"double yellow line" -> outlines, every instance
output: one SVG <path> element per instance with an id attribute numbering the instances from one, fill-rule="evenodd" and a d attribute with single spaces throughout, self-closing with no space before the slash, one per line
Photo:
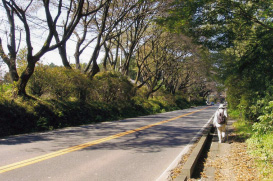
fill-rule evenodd
<path id="1" fill-rule="evenodd" d="M 64 149 L 54 152 L 43 155 L 15 163 L 0 167 L 0 173 L 8 172 L 9 171 L 19 168 L 29 165 L 46 160 L 52 158 L 62 155 L 79 150 L 108 141 L 114 139 L 130 134 L 140 131 L 159 125 L 187 116 L 203 110 L 209 108 L 207 107 L 193 112 L 181 115 L 180 116 L 169 119 L 145 126 L 135 129 L 123 132 L 110 136 L 100 139 L 86 143 L 78 145 Z"/>

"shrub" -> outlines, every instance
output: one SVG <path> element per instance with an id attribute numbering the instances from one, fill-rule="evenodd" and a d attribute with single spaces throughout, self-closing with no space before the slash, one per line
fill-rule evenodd
<path id="1" fill-rule="evenodd" d="M 29 112 L 25 106 L 20 106 L 19 104 L 12 100 L 7 100 L 3 97 L 1 95 L 0 100 L 0 137 L 8 135 L 31 132 L 35 129 L 35 116 L 31 113 Z"/>
<path id="2" fill-rule="evenodd" d="M 187 99 L 179 95 L 177 96 L 176 97 L 176 101 L 175 101 L 177 106 L 181 109 L 185 109 L 190 107 L 190 103 L 186 100 Z"/>
<path id="3" fill-rule="evenodd" d="M 152 100 L 158 101 L 160 103 L 161 107 L 167 110 L 167 111 L 169 110 L 178 109 L 176 102 L 176 97 L 168 92 L 165 91 L 161 89 L 158 90 L 158 91 L 153 94 Z"/>
<path id="4" fill-rule="evenodd" d="M 254 99 L 253 101 L 254 95 L 251 93 L 246 94 L 242 95 L 240 102 L 240 104 L 238 106 L 239 112 L 240 110 L 241 115 L 244 120 L 249 120 L 254 121 L 256 119 L 254 115 L 252 113 L 250 108 L 254 103 Z"/>
<path id="5" fill-rule="evenodd" d="M 273 179 L 273 175 L 272 171 L 273 167 L 273 161 L 272 163 L 273 157 L 273 143 L 272 141 L 273 137 L 273 133 L 267 133 L 269 134 L 264 134 L 258 137 L 257 136 L 253 136 L 253 137 L 247 140 L 249 150 L 250 150 L 251 155 L 253 155 L 258 166 L 258 168 L 260 172 L 263 176 L 263 180 L 271 180 Z"/>
<path id="6" fill-rule="evenodd" d="M 10 84 L 6 87 L 3 87 L 4 93 L 7 97 L 0 100 L 1 115 L 0 116 L 0 136 L 39 131 L 51 130 L 68 126 L 73 126 L 107 120 L 116 120 L 120 118 L 151 114 L 190 107 L 190 103 L 182 97 L 176 97 L 161 89 L 157 92 L 152 94 L 150 98 L 146 99 L 146 90 L 145 86 L 136 91 L 136 87 L 124 76 L 117 72 L 102 72 L 98 74 L 91 80 L 79 71 L 67 69 L 62 67 L 52 67 L 38 64 L 34 73 L 29 82 L 27 89 L 32 95 L 28 97 L 18 97 L 15 99 L 11 99 L 11 92 L 6 90 L 13 89 L 14 84 Z"/>
<path id="7" fill-rule="evenodd" d="M 4 84 L 0 84 L 0 93 L 4 93 L 8 91 L 12 92 L 12 91 L 14 87 L 14 85 L 10 83 L 2 83 Z"/>
<path id="8" fill-rule="evenodd" d="M 31 94 L 39 96 L 46 94 L 50 95 L 58 99 L 66 100 L 72 97 L 75 97 L 81 101 L 85 101 L 89 95 L 91 87 L 91 80 L 89 79 L 83 74 L 77 70 L 73 70 L 62 67 L 52 67 L 40 65 L 36 68 L 35 72 L 31 78 L 28 85 L 28 89 Z"/>
<path id="9" fill-rule="evenodd" d="M 93 82 L 94 87 L 93 88 L 92 92 L 93 100 L 95 100 L 99 102 L 103 102 L 108 104 L 112 104 L 118 106 L 122 106 L 126 105 L 131 102 L 131 98 L 135 95 L 134 87 L 130 81 L 126 77 L 121 74 L 117 72 L 101 72 L 94 77 Z"/>
<path id="10" fill-rule="evenodd" d="M 50 85 L 52 81 L 50 80 L 51 78 L 49 74 L 47 72 L 48 67 L 38 64 L 38 65 L 35 70 L 34 74 L 32 76 L 29 81 L 28 86 L 27 88 L 30 93 L 34 95 L 40 96 L 49 91 L 49 85 Z"/>
<path id="11" fill-rule="evenodd" d="M 268 104 L 265 108 L 262 115 L 258 117 L 259 122 L 255 123 L 254 122 L 253 129 L 255 132 L 256 130 L 256 134 L 259 135 L 265 134 L 273 131 L 273 101 L 272 101 L 268 103 Z"/>

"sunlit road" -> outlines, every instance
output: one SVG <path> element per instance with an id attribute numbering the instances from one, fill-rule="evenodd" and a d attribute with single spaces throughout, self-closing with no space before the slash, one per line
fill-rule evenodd
<path id="1" fill-rule="evenodd" d="M 72 180 L 87 181 L 97 180 L 102 181 L 152 181 L 162 177 L 162 175 L 179 154 L 183 151 L 192 139 L 208 121 L 216 110 L 216 106 L 209 107 L 200 107 L 160 114 L 128 119 L 115 122 L 107 122 L 99 124 L 76 127 L 43 133 L 9 137 L 0 139 L 0 180 L 3 181 L 39 181 L 43 180 L 66 181 Z"/>

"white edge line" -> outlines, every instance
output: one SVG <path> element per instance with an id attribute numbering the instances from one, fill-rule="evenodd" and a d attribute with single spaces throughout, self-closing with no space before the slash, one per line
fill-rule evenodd
<path id="1" fill-rule="evenodd" d="M 169 166 L 156 180 L 157 181 L 164 181 L 168 180 L 168 178 L 170 174 L 169 172 L 177 166 L 182 158 L 182 156 L 188 152 L 190 147 L 192 146 L 199 137 L 200 135 L 203 131 L 208 125 L 211 121 L 214 116 L 214 113 L 211 118 L 208 121 L 202 128 L 192 139 L 189 143 L 180 153 L 175 159 Z"/>

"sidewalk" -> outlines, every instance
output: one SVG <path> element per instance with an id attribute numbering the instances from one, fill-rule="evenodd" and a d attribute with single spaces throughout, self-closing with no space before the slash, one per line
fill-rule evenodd
<path id="1" fill-rule="evenodd" d="M 228 140 L 224 143 L 218 143 L 217 131 L 214 132 L 213 138 L 208 156 L 204 164 L 204 169 L 201 175 L 202 175 L 201 180 L 204 181 L 223 180 L 232 181 L 243 180 L 241 181 L 250 180 L 260 180 L 257 177 L 256 171 L 254 167 L 254 163 L 253 159 L 248 156 L 247 151 L 247 146 L 244 139 L 243 140 L 236 134 L 232 125 L 236 120 L 228 120 Z"/>

